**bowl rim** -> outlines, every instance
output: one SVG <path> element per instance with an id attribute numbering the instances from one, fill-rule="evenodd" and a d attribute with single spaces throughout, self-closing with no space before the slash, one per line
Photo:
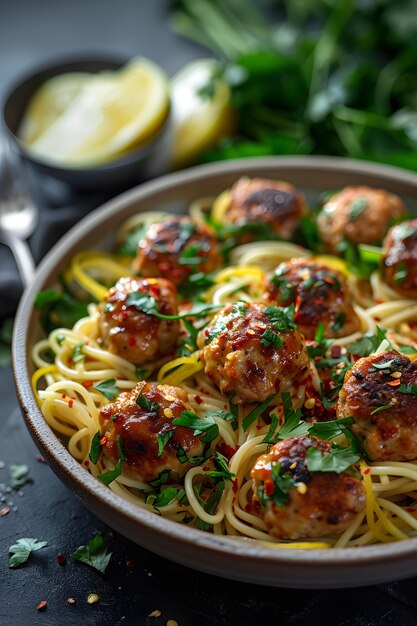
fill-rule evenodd
<path id="1" fill-rule="evenodd" d="M 1 127 L 11 142 L 15 144 L 23 157 L 37 166 L 73 174 L 102 173 L 127 166 L 149 155 L 161 138 L 169 128 L 171 116 L 171 101 L 169 104 L 166 115 L 161 125 L 154 134 L 136 148 L 111 160 L 100 164 L 80 166 L 76 165 L 65 165 L 34 153 L 11 128 L 6 118 L 6 111 L 10 101 L 21 87 L 41 77 L 43 74 L 53 72 L 51 78 L 68 73 L 82 72 L 95 73 L 112 69 L 103 67 L 94 72 L 81 69 L 70 69 L 72 65 L 83 66 L 91 64 L 109 63 L 116 66 L 113 69 L 119 69 L 128 63 L 133 57 L 125 55 L 110 54 L 105 52 L 96 54 L 92 52 L 85 55 L 63 55 L 52 62 L 46 62 L 38 64 L 31 70 L 24 72 L 10 84 L 1 101 Z M 24 105 L 24 111 L 28 108 L 29 100 Z M 22 120 L 23 114 L 19 121 L 18 128 Z M 135 55 L 139 58 L 144 56 L 142 55 Z"/>
<path id="2" fill-rule="evenodd" d="M 136 525 L 139 533 L 145 531 L 146 538 L 158 536 L 163 538 L 161 549 L 149 548 L 167 557 L 166 539 L 175 542 L 178 550 L 193 546 L 201 558 L 215 555 L 223 560 L 226 571 L 229 560 L 246 566 L 249 559 L 253 569 L 277 567 L 277 582 L 235 574 L 225 571 L 224 576 L 266 584 L 290 586 L 324 587 L 309 578 L 320 568 L 326 568 L 330 586 L 354 586 L 358 584 L 372 584 L 358 581 L 353 585 L 349 571 L 356 574 L 363 565 L 374 567 L 374 581 L 381 582 L 392 579 L 382 572 L 383 566 L 408 560 L 408 568 L 404 574 L 396 573 L 399 577 L 411 576 L 417 569 L 417 537 L 397 542 L 352 548 L 303 550 L 274 548 L 216 536 L 163 518 L 150 511 L 142 509 L 118 496 L 94 477 L 74 459 L 45 422 L 32 391 L 27 363 L 30 340 L 28 334 L 35 294 L 46 286 L 51 267 L 66 257 L 81 236 L 94 231 L 95 227 L 121 209 L 163 190 L 168 191 L 183 183 L 194 183 L 223 174 L 241 174 L 249 170 L 254 177 L 265 169 L 285 167 L 300 170 L 324 169 L 330 173 L 342 171 L 354 175 L 368 173 L 387 181 L 399 182 L 410 187 L 417 197 L 417 174 L 395 167 L 336 157 L 259 157 L 199 166 L 160 177 L 142 184 L 110 200 L 87 215 L 62 238 L 44 258 L 37 269 L 32 283 L 24 292 L 17 311 L 12 344 L 13 352 L 13 368 L 18 395 L 26 424 L 37 445 L 63 481 L 71 485 L 88 506 L 88 500 L 92 497 L 99 508 L 91 510 L 102 518 L 107 507 L 116 512 L 124 530 L 120 531 L 142 545 L 142 541 L 132 537 L 126 530 L 123 518 Z M 308 567 L 304 585 L 283 580 L 281 568 L 288 568 L 292 571 L 298 568 Z M 331 569 L 340 570 L 341 562 L 347 573 L 346 582 L 331 582 Z M 177 558 L 172 555 L 168 557 L 195 568 L 220 574 L 208 565 L 197 566 L 188 559 Z"/>

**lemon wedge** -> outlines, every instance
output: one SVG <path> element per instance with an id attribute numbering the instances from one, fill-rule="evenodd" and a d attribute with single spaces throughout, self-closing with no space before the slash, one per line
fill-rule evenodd
<path id="1" fill-rule="evenodd" d="M 48 88 L 47 82 L 34 98 L 23 128 L 32 129 L 31 134 L 27 131 L 22 137 L 32 151 L 41 157 L 71 166 L 95 165 L 108 161 L 133 149 L 144 143 L 161 128 L 168 115 L 170 103 L 168 81 L 162 70 L 149 60 L 142 58 L 135 58 L 119 71 L 108 71 L 88 76 L 88 80 L 76 78 L 72 75 L 62 75 L 59 88 L 49 87 L 49 95 L 58 96 L 64 92 L 68 80 L 68 94 L 67 106 L 61 106 L 60 102 L 51 98 L 49 111 L 46 111 Z M 33 132 L 35 128 L 42 128 L 41 132 Z M 46 120 L 52 120 L 51 124 L 46 124 Z"/>
<path id="2" fill-rule="evenodd" d="M 171 80 L 172 124 L 172 146 L 171 165 L 174 169 L 186 166 L 193 162 L 202 151 L 216 144 L 221 138 L 231 134 L 234 127 L 234 117 L 230 102 L 230 90 L 225 82 L 218 80 L 212 97 L 199 95 L 199 90 L 206 85 L 215 70 L 219 67 L 219 63 L 212 59 L 202 59 L 189 63 Z"/>

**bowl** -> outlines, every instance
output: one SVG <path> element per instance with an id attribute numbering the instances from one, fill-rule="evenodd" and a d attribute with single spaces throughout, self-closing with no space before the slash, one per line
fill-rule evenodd
<path id="1" fill-rule="evenodd" d="M 4 99 L 2 109 L 2 122 L 12 147 L 36 172 L 62 181 L 75 189 L 106 189 L 134 184 L 167 171 L 168 167 L 170 134 L 169 129 L 169 115 L 156 135 L 138 148 L 107 163 L 95 166 L 65 166 L 50 160 L 45 159 L 32 152 L 19 138 L 17 134 L 22 120 L 29 103 L 36 90 L 46 81 L 54 77 L 71 72 L 80 72 L 95 73 L 105 70 L 116 70 L 124 65 L 129 59 L 102 57 L 98 56 L 88 58 L 63 60 L 59 62 L 42 66 L 17 81 L 9 90 Z"/>
<path id="2" fill-rule="evenodd" d="M 87 216 L 64 237 L 48 254 L 37 269 L 33 282 L 22 298 L 16 319 L 13 343 L 14 355 L 13 365 L 19 400 L 27 427 L 42 454 L 61 480 L 78 496 L 91 511 L 111 527 L 133 541 L 171 560 L 211 574 L 263 585 L 306 588 L 328 588 L 371 585 L 417 574 L 417 538 L 394 543 L 342 549 L 292 550 L 262 546 L 252 542 L 217 536 L 173 522 L 125 501 L 93 477 L 70 454 L 44 420 L 31 389 L 30 377 L 32 372 L 31 349 L 40 334 L 34 299 L 38 291 L 54 285 L 74 254 L 93 245 L 110 249 L 116 229 L 124 220 L 138 212 L 159 209 L 167 211 L 180 210 L 198 197 L 216 194 L 228 187 L 241 175 L 284 179 L 313 194 L 351 184 L 367 185 L 384 188 L 398 194 L 416 207 L 417 191 L 417 175 L 394 168 L 343 159 L 319 157 L 272 157 L 227 162 L 198 167 L 151 181 L 121 195 Z"/>

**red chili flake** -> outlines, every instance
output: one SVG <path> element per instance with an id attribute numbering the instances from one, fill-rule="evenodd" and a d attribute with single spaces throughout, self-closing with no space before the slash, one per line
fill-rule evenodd
<path id="1" fill-rule="evenodd" d="M 0 517 L 6 516 L 10 511 L 11 509 L 9 507 L 5 506 L 0 509 Z"/>
<path id="2" fill-rule="evenodd" d="M 300 295 L 297 295 L 295 301 L 295 310 L 297 313 L 302 304 L 302 299 Z"/>
<path id="3" fill-rule="evenodd" d="M 334 278 L 330 277 L 331 276 L 327 276 L 323 278 L 324 282 L 325 282 L 331 285 L 335 284 L 335 282 Z"/>
<path id="4" fill-rule="evenodd" d="M 136 345 L 136 338 L 132 336 L 131 336 L 128 341 L 129 346 L 133 347 L 134 346 Z"/>
<path id="5" fill-rule="evenodd" d="M 400 385 L 401 384 L 401 380 L 399 379 L 394 379 L 386 384 L 392 387 L 396 387 Z"/>
<path id="6" fill-rule="evenodd" d="M 252 513 L 253 511 L 253 507 L 252 503 L 247 503 L 244 508 L 247 513 Z"/>
<path id="7" fill-rule="evenodd" d="M 99 442 L 101 446 L 105 445 L 107 443 L 107 439 L 106 436 L 103 436 L 100 440 L 100 442 Z"/>
<path id="8" fill-rule="evenodd" d="M 44 458 L 41 454 L 37 454 L 36 457 L 35 457 L 38 462 L 46 464 L 46 460 Z"/>
<path id="9" fill-rule="evenodd" d="M 220 453 L 224 455 L 229 461 L 235 453 L 238 447 L 237 445 L 235 449 L 228 445 L 223 443 L 219 448 Z"/>
<path id="10" fill-rule="evenodd" d="M 199 396 L 197 396 L 199 395 L 195 396 L 195 400 L 199 405 L 203 403 L 203 399 Z"/>
<path id="11" fill-rule="evenodd" d="M 86 459 L 83 463 L 85 467 L 89 467 L 89 461 L 87 460 Z"/>
<path id="12" fill-rule="evenodd" d="M 89 388 L 93 386 L 95 381 L 85 381 L 82 383 L 85 388 Z"/>
<path id="13" fill-rule="evenodd" d="M 324 301 L 323 298 L 317 298 L 315 299 L 314 299 L 313 303 L 316 305 L 322 305 Z"/>
<path id="14" fill-rule="evenodd" d="M 367 475 L 369 474 L 371 470 L 370 468 L 365 468 L 367 469 L 364 469 L 362 473 L 363 475 Z"/>
<path id="15" fill-rule="evenodd" d="M 416 510 L 415 508 L 411 507 L 410 508 L 406 508 L 406 511 L 410 513 L 414 513 Z"/>
<path id="16" fill-rule="evenodd" d="M 158 264 L 158 268 L 163 272 L 166 272 L 170 270 L 171 266 L 171 264 L 170 263 L 165 261 Z"/>
<path id="17" fill-rule="evenodd" d="M 64 566 L 66 562 L 66 558 L 62 553 L 58 553 L 56 556 L 56 559 L 59 565 Z"/>
<path id="18" fill-rule="evenodd" d="M 45 609 L 47 605 L 47 601 L 43 600 L 36 607 L 38 611 L 41 611 Z"/>
<path id="19" fill-rule="evenodd" d="M 332 346 L 331 349 L 331 356 L 334 358 L 339 358 L 341 354 L 341 346 Z"/>
<path id="20" fill-rule="evenodd" d="M 273 481 L 269 479 L 264 482 L 264 492 L 266 496 L 272 496 L 274 492 L 274 483 Z"/>
<path id="21" fill-rule="evenodd" d="M 70 409 L 73 408 L 74 400 L 73 398 L 70 398 L 68 404 L 68 406 Z"/>
<path id="22" fill-rule="evenodd" d="M 206 466 L 203 466 L 203 471 L 210 471 L 210 467 Z"/>
<path id="23" fill-rule="evenodd" d="M 136 565 L 136 563 L 134 559 L 127 559 L 126 561 L 126 565 L 129 569 L 133 569 Z"/>
<path id="24" fill-rule="evenodd" d="M 67 394 L 65 393 L 61 395 L 61 397 L 62 399 L 66 399 L 67 398 Z"/>
<path id="25" fill-rule="evenodd" d="M 238 479 L 234 477 L 232 485 L 233 492 L 235 495 L 238 491 L 239 487 Z"/>
<path id="26" fill-rule="evenodd" d="M 261 424 L 258 423 L 256 426 L 256 429 L 259 430 L 262 428 Z"/>

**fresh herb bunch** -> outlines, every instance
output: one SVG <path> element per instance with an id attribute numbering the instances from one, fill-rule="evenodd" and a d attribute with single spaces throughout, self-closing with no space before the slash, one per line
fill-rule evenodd
<path id="1" fill-rule="evenodd" d="M 237 119 L 237 136 L 224 141 L 201 158 L 206 161 L 258 155 L 299 153 L 339 155 L 382 162 L 417 170 L 417 19 L 417 0 L 365 0 L 361 2 L 353 0 L 270 0 L 267 5 L 249 0 L 171 0 L 174 27 L 177 32 L 203 45 L 222 57 L 224 62 L 219 72 L 202 91 L 207 98 L 213 93 L 215 80 L 221 78 L 228 83 Z"/>

